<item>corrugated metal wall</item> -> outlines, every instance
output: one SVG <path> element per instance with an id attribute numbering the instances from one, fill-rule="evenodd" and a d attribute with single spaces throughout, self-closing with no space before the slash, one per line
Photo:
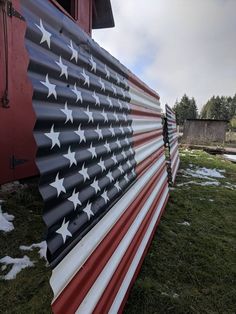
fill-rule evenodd
<path id="1" fill-rule="evenodd" d="M 180 161 L 179 157 L 178 144 L 178 138 L 176 122 L 176 117 L 174 111 L 167 105 L 166 104 L 166 108 L 167 134 L 167 140 L 169 152 L 169 166 L 168 168 L 170 176 L 169 176 L 172 183 L 174 183 L 176 178 L 176 176 L 179 166 Z"/>
<path id="2" fill-rule="evenodd" d="M 55 296 L 52 305 L 54 313 L 116 313 L 122 308 L 131 284 L 136 276 L 168 198 L 168 186 L 160 110 L 159 96 L 145 85 L 113 57 L 101 48 L 67 17 L 60 12 L 47 1 L 21 0 L 22 5 L 27 24 L 26 44 L 30 59 L 28 73 L 33 86 L 33 105 L 37 120 L 34 131 L 35 139 L 38 147 L 37 164 L 41 175 L 40 190 L 45 203 L 45 208 L 43 216 L 47 229 L 48 259 L 53 268 L 51 284 Z"/>

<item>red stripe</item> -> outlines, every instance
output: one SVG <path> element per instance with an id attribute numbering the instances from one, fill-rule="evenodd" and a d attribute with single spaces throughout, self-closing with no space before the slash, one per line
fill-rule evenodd
<path id="1" fill-rule="evenodd" d="M 122 314 L 123 310 L 124 307 L 126 303 L 131 289 L 136 279 L 142 265 L 144 259 L 146 255 L 151 243 L 155 233 L 158 225 L 162 216 L 168 200 L 169 197 L 169 193 L 164 203 L 160 212 L 160 214 L 153 230 L 149 240 L 141 258 L 138 266 L 132 279 L 125 295 L 121 304 L 120 308 L 118 312 L 120 314 Z"/>
<path id="2" fill-rule="evenodd" d="M 135 115 L 143 117 L 156 117 L 161 118 L 161 114 L 147 108 L 136 105 L 135 105 L 131 103 L 130 105 L 131 111 L 131 115 Z"/>
<path id="3" fill-rule="evenodd" d="M 133 137 L 133 147 L 136 148 L 143 145 L 144 143 L 148 143 L 149 142 L 155 138 L 159 137 L 160 136 L 164 133 L 163 132 L 162 130 L 153 130 L 155 131 L 150 131 L 150 132 L 134 134 Z"/>
<path id="4" fill-rule="evenodd" d="M 53 311 L 55 313 L 67 314 L 74 313 L 79 306 L 104 267 L 115 250 L 119 243 L 126 233 L 135 218 L 152 191 L 154 182 L 158 180 L 161 174 L 165 169 L 162 167 L 150 180 L 146 186 L 131 205 L 129 206 L 116 224 L 107 235 L 88 259 L 83 266 L 72 279 L 69 284 L 65 287 L 63 291 L 54 302 L 52 305 Z"/>
<path id="5" fill-rule="evenodd" d="M 136 76 L 133 73 L 129 72 L 129 81 L 138 87 L 143 91 L 144 91 L 150 95 L 158 100 L 160 99 L 160 98 L 159 94 L 155 92 L 155 91 L 150 88 Z"/>
<path id="6" fill-rule="evenodd" d="M 96 307 L 92 313 L 108 313 L 109 310 L 117 294 L 127 272 L 144 237 L 151 222 L 156 211 L 156 209 L 164 190 L 165 190 L 167 183 L 166 179 L 159 192 L 156 196 L 150 208 L 137 232 L 125 254 L 122 259 L 106 289 Z M 161 216 L 161 211 L 160 214 Z"/>
<path id="7" fill-rule="evenodd" d="M 139 178 L 149 166 L 155 162 L 163 155 L 164 155 L 164 150 L 163 145 L 161 148 L 156 151 L 144 160 L 137 165 L 135 170 Z M 163 165 L 162 167 L 165 167 L 165 161 Z"/>

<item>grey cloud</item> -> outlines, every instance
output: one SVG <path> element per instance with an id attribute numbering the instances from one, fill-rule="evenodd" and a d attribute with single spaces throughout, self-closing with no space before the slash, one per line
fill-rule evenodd
<path id="1" fill-rule="evenodd" d="M 132 70 L 137 73 L 137 63 L 142 63 L 145 56 L 150 60 L 138 75 L 147 83 L 160 93 L 162 104 L 167 102 L 171 105 L 185 93 L 196 98 L 199 108 L 214 94 L 225 95 L 233 95 L 236 91 L 236 21 L 235 17 L 236 5 L 236 0 L 148 0 L 144 1 L 130 0 L 113 0 L 112 4 L 116 25 L 115 29 L 94 31 L 93 37 L 105 48 Z"/>

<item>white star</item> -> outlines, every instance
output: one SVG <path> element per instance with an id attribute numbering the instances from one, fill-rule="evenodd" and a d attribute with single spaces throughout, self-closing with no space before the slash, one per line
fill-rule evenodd
<path id="1" fill-rule="evenodd" d="M 82 169 L 79 171 L 77 172 L 83 176 L 84 181 L 85 183 L 86 179 L 90 179 L 89 175 L 88 174 L 88 168 L 85 168 L 85 164 L 83 164 Z"/>
<path id="2" fill-rule="evenodd" d="M 59 138 L 60 133 L 58 132 L 54 132 L 54 125 L 52 125 L 50 132 L 51 133 L 45 133 L 45 137 L 46 135 L 52 142 L 51 150 L 56 144 L 59 148 L 60 147 L 60 143 Z"/>
<path id="3" fill-rule="evenodd" d="M 127 127 L 130 133 L 134 132 L 133 131 L 131 126 L 129 126 Z"/>
<path id="4" fill-rule="evenodd" d="M 88 218 L 89 221 L 90 219 L 90 217 L 94 215 L 94 214 L 91 209 L 91 203 L 88 202 L 86 206 L 83 210 L 83 212 L 85 212 L 87 214 Z"/>
<path id="5" fill-rule="evenodd" d="M 124 139 L 127 145 L 131 144 L 129 143 L 129 139 L 127 137 Z"/>
<path id="6" fill-rule="evenodd" d="M 98 164 L 101 168 L 103 173 L 104 170 L 106 170 L 105 164 L 103 160 L 101 158 Z"/>
<path id="7" fill-rule="evenodd" d="M 47 42 L 48 47 L 50 48 L 50 38 L 52 35 L 51 33 L 47 31 L 44 27 L 41 18 L 40 20 L 40 25 L 35 24 L 40 31 L 42 32 L 42 36 L 41 39 L 40 44 L 44 42 Z"/>
<path id="8" fill-rule="evenodd" d="M 75 189 L 74 189 L 72 194 L 68 199 L 68 201 L 72 202 L 74 207 L 74 210 L 76 210 L 77 206 L 82 204 L 80 200 L 79 199 L 79 192 L 75 193 Z"/>
<path id="9" fill-rule="evenodd" d="M 92 158 L 97 157 L 96 151 L 95 147 L 92 146 L 92 144 L 91 142 L 90 148 L 87 150 L 92 154 Z"/>
<path id="10" fill-rule="evenodd" d="M 119 118 L 117 114 L 115 113 L 114 112 L 114 116 L 117 122 L 118 120 L 119 122 Z"/>
<path id="11" fill-rule="evenodd" d="M 68 78 L 68 68 L 67 66 L 63 64 L 61 56 L 59 58 L 59 62 L 57 61 L 54 62 L 60 67 L 61 71 L 60 77 L 64 75 L 66 78 L 67 80 Z"/>
<path id="12" fill-rule="evenodd" d="M 128 182 L 129 181 L 127 173 L 124 177 L 124 179 Z"/>
<path id="13" fill-rule="evenodd" d="M 128 160 L 127 163 L 128 167 L 131 168 L 132 166 L 130 160 Z"/>
<path id="14" fill-rule="evenodd" d="M 127 115 L 124 113 L 123 112 L 123 117 L 126 122 L 127 120 Z"/>
<path id="15" fill-rule="evenodd" d="M 117 180 L 116 183 L 114 185 L 117 189 L 119 192 L 121 189 L 119 185 L 119 182 Z"/>
<path id="16" fill-rule="evenodd" d="M 48 74 L 47 73 L 45 80 L 46 81 L 40 81 L 42 85 L 43 84 L 46 88 L 47 86 L 48 91 L 48 95 L 47 98 L 49 98 L 52 94 L 55 98 L 56 100 L 57 98 L 56 87 L 56 85 L 51 83 L 50 82 L 48 78 Z"/>
<path id="17" fill-rule="evenodd" d="M 128 102 L 125 103 L 127 110 L 130 110 L 130 106 Z"/>
<path id="18" fill-rule="evenodd" d="M 83 76 L 84 80 L 83 86 L 84 85 L 88 84 L 86 85 L 89 87 L 90 86 L 90 82 L 89 77 L 85 72 L 84 68 L 81 74 Z"/>
<path id="19" fill-rule="evenodd" d="M 95 90 L 92 95 L 92 96 L 95 100 L 95 105 L 101 106 L 100 105 L 100 101 L 99 97 L 96 93 Z"/>
<path id="20" fill-rule="evenodd" d="M 119 148 L 121 148 L 121 144 L 118 138 L 115 143 L 117 144 Z"/>
<path id="21" fill-rule="evenodd" d="M 94 71 L 96 74 L 96 66 L 97 66 L 95 61 L 93 59 L 92 55 L 91 55 L 89 60 L 91 64 L 91 71 Z"/>
<path id="22" fill-rule="evenodd" d="M 120 79 L 117 73 L 116 74 L 116 78 L 117 84 L 120 84 Z"/>
<path id="23" fill-rule="evenodd" d="M 124 171 L 121 165 L 118 167 L 118 168 L 121 173 L 121 174 L 125 172 Z"/>
<path id="24" fill-rule="evenodd" d="M 132 171 L 133 176 L 136 176 L 135 170 L 133 168 Z"/>
<path id="25" fill-rule="evenodd" d="M 133 154 L 133 149 L 130 147 L 129 151 L 132 156 Z"/>
<path id="26" fill-rule="evenodd" d="M 99 113 L 104 117 L 104 122 L 108 122 L 108 116 L 106 112 L 105 114 L 104 108 L 102 112 Z"/>
<path id="27" fill-rule="evenodd" d="M 81 124 L 80 124 L 77 131 L 73 131 L 80 137 L 80 144 L 82 141 L 86 142 L 85 133 L 85 131 L 81 130 Z"/>
<path id="28" fill-rule="evenodd" d="M 66 190 L 63 184 L 64 178 L 60 179 L 59 178 L 59 171 L 57 174 L 54 182 L 50 183 L 50 186 L 54 187 L 57 191 L 57 197 L 59 196 L 61 192 L 67 193 L 66 192 Z"/>
<path id="29" fill-rule="evenodd" d="M 126 159 L 126 155 L 124 151 L 125 150 L 122 150 L 121 155 L 122 155 L 124 159 Z"/>
<path id="30" fill-rule="evenodd" d="M 71 121 L 73 124 L 73 121 L 72 110 L 68 109 L 67 102 L 65 104 L 65 108 L 63 109 L 59 109 L 66 115 L 66 119 L 65 124 L 69 121 Z"/>
<path id="31" fill-rule="evenodd" d="M 69 153 L 62 155 L 70 161 L 70 168 L 73 164 L 77 165 L 77 162 L 75 156 L 75 152 L 71 152 L 71 147 L 68 148 L 68 152 Z"/>
<path id="32" fill-rule="evenodd" d="M 98 184 L 98 180 L 96 180 L 96 177 L 91 185 L 95 190 L 96 193 L 101 190 Z"/>
<path id="33" fill-rule="evenodd" d="M 123 107 L 121 101 L 120 103 L 120 99 L 118 99 L 118 103 L 120 107 L 121 110 Z"/>
<path id="34" fill-rule="evenodd" d="M 108 78 L 110 78 L 110 73 L 106 65 L 105 66 L 106 78 L 110 79 Z"/>
<path id="35" fill-rule="evenodd" d="M 103 140 L 103 136 L 102 131 L 99 127 L 99 124 L 96 129 L 97 130 L 93 130 L 98 134 L 100 140 L 101 137 Z"/>
<path id="36" fill-rule="evenodd" d="M 70 231 L 68 229 L 69 219 L 66 223 L 65 221 L 65 217 L 64 219 L 61 226 L 57 231 L 56 229 L 56 233 L 60 234 L 62 236 L 64 244 L 66 241 L 66 237 L 69 236 L 67 237 L 72 237 L 72 235 Z"/>
<path id="37" fill-rule="evenodd" d="M 105 84 L 102 80 L 100 76 L 99 81 L 100 85 L 101 83 L 101 90 L 104 91 L 105 91 Z"/>
<path id="38" fill-rule="evenodd" d="M 109 130 L 112 134 L 112 137 L 115 136 L 115 132 L 113 127 L 110 126 Z"/>
<path id="39" fill-rule="evenodd" d="M 77 64 L 78 56 L 78 52 L 77 51 L 73 46 L 72 40 L 70 40 L 70 45 L 66 45 L 71 49 L 72 54 L 70 60 L 76 59 L 75 60 Z"/>
<path id="40" fill-rule="evenodd" d="M 128 88 L 128 84 L 126 80 L 123 81 L 123 82 L 126 88 Z"/>
<path id="41" fill-rule="evenodd" d="M 109 107 L 113 107 L 113 105 L 111 100 L 109 96 L 106 97 L 106 98 L 109 104 Z"/>
<path id="42" fill-rule="evenodd" d="M 93 113 L 89 111 L 89 107 L 87 107 L 87 110 L 85 112 L 88 117 L 89 121 L 88 119 L 88 124 L 91 120 L 91 122 L 94 122 Z"/>
<path id="43" fill-rule="evenodd" d="M 121 91 L 124 99 L 126 97 L 125 93 L 123 89 L 121 89 Z"/>
<path id="44" fill-rule="evenodd" d="M 117 91 L 114 85 L 113 84 L 112 82 L 111 87 L 113 91 L 113 95 L 116 95 L 117 93 Z"/>
<path id="45" fill-rule="evenodd" d="M 107 194 L 107 193 L 106 189 L 101 195 L 101 196 L 104 200 L 106 204 L 107 204 L 107 203 L 109 200 L 109 198 Z"/>
<path id="46" fill-rule="evenodd" d="M 111 158 L 114 162 L 116 165 L 118 162 L 116 156 L 114 154 L 114 152 Z"/>
<path id="47" fill-rule="evenodd" d="M 114 181 L 114 176 L 113 178 L 112 173 L 113 172 L 109 171 L 106 176 L 109 178 L 110 182 Z"/>
<path id="48" fill-rule="evenodd" d="M 104 147 L 108 150 L 106 151 L 111 152 L 111 150 L 110 146 L 107 142 L 106 140 L 106 144 L 105 142 Z"/>
<path id="49" fill-rule="evenodd" d="M 122 134 L 125 134 L 124 128 L 121 126 L 120 126 L 119 130 L 120 129 Z"/>
<path id="50" fill-rule="evenodd" d="M 77 103 L 80 99 L 81 104 L 83 101 L 81 92 L 77 90 L 77 87 L 75 82 L 74 87 L 72 90 L 72 91 L 76 96 L 77 99 L 76 100 Z"/>

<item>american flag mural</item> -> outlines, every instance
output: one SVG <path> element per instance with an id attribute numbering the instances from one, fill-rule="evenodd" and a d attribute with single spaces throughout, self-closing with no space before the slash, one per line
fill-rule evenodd
<path id="1" fill-rule="evenodd" d="M 159 99 L 159 95 L 149 88 L 118 61 L 96 43 L 67 17 L 47 1 L 20 0 L 26 22 L 26 46 L 29 56 L 28 74 L 33 87 L 33 105 L 36 117 L 34 134 L 38 149 L 36 162 L 41 175 L 39 188 L 45 204 L 43 216 L 47 229 L 48 260 L 53 269 L 50 283 L 54 293 L 52 304 L 54 313 L 116 313 L 122 310 L 130 288 L 137 274 L 168 199 L 168 185 Z"/>
<path id="2" fill-rule="evenodd" d="M 168 169 L 170 181 L 173 183 L 175 182 L 176 176 L 179 166 L 180 161 L 179 157 L 178 144 L 178 138 L 176 122 L 176 116 L 174 111 L 167 105 L 166 106 L 166 133 L 167 141 L 169 152 L 169 158 Z"/>

